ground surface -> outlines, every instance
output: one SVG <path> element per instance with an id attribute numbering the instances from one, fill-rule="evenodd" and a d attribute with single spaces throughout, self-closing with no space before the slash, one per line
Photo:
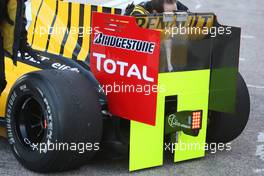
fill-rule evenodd
<path id="1" fill-rule="evenodd" d="M 243 134 L 236 140 L 232 144 L 232 151 L 220 152 L 213 154 L 208 153 L 206 157 L 202 159 L 176 164 L 166 161 L 164 166 L 162 167 L 141 171 L 130 175 L 147 175 L 152 176 L 157 175 L 198 176 L 221 176 L 225 175 L 238 176 L 264 175 L 264 161 L 259 158 L 256 154 L 257 147 L 264 143 L 258 142 L 258 134 L 264 131 L 264 50 L 264 23 L 263 19 L 264 13 L 264 1 L 260 0 L 243 0 L 235 1 L 223 0 L 219 1 L 201 0 L 181 0 L 189 6 L 192 11 L 215 12 L 220 23 L 242 27 L 242 40 L 241 55 L 240 70 L 245 78 L 250 90 L 251 98 L 251 111 L 250 120 Z M 127 168 L 127 161 L 122 160 L 120 161 L 96 161 L 89 165 L 85 166 L 78 170 L 61 174 L 62 175 L 108 175 L 129 175 Z M 0 143 L 0 175 L 19 175 L 24 176 L 33 175 L 33 173 L 26 170 L 16 161 L 8 147 L 7 142 L 1 138 Z"/>

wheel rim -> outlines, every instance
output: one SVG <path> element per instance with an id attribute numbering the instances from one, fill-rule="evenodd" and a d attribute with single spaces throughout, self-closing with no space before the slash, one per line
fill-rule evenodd
<path id="1" fill-rule="evenodd" d="M 47 122 L 45 116 L 44 111 L 39 101 L 32 96 L 25 96 L 22 100 L 18 105 L 17 111 L 15 115 L 16 119 L 16 131 L 20 141 L 25 147 L 29 148 L 33 145 L 40 144 L 45 138 L 47 126 Z"/>

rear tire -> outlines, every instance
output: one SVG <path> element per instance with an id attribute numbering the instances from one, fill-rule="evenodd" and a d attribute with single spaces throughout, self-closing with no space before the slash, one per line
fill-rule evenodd
<path id="1" fill-rule="evenodd" d="M 8 137 L 13 153 L 21 164 L 30 170 L 43 173 L 64 171 L 77 168 L 84 164 L 86 160 L 90 160 L 99 149 L 102 135 L 103 125 L 101 114 L 101 109 L 98 96 L 96 90 L 89 81 L 83 76 L 77 73 L 69 71 L 49 70 L 44 70 L 37 72 L 29 73 L 18 80 L 11 90 L 6 111 Z"/>
<path id="2" fill-rule="evenodd" d="M 235 139 L 242 133 L 245 128 L 249 118 L 250 110 L 250 97 L 248 89 L 246 84 L 241 74 L 238 74 L 237 85 L 237 89 L 236 110 L 236 114 L 230 114 L 212 111 L 209 114 L 209 123 L 207 133 L 207 142 L 213 143 L 227 143 Z"/>

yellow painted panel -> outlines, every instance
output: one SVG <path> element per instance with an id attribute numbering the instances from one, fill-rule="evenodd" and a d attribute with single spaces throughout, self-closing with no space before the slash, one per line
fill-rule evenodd
<path id="1" fill-rule="evenodd" d="M 33 48 L 42 51 L 44 51 L 47 43 L 49 30 L 52 23 L 53 18 L 55 13 L 56 1 L 52 0 L 46 0 L 41 9 L 39 14 L 37 22 L 35 31 L 33 44 Z"/>
<path id="2" fill-rule="evenodd" d="M 33 44 L 30 42 L 32 42 L 34 27 L 34 25 L 36 21 L 36 16 L 39 8 L 41 4 L 42 0 L 35 0 L 31 1 L 31 10 L 32 20 L 28 30 L 28 42 L 31 46 Z"/>
<path id="3" fill-rule="evenodd" d="M 48 50 L 48 52 L 55 54 L 60 54 L 60 50 L 63 39 L 65 34 L 67 30 L 68 15 L 68 3 L 61 1 L 59 1 L 58 12 L 55 24 L 54 25 L 50 40 Z"/>
<path id="4" fill-rule="evenodd" d="M 82 47 L 78 56 L 78 60 L 82 60 L 84 61 L 88 55 L 90 46 L 90 40 L 91 26 L 90 28 L 91 24 L 91 5 L 85 5 L 84 14 L 84 25 L 83 36 L 83 40 Z"/>
<path id="5" fill-rule="evenodd" d="M 67 41 L 64 48 L 64 56 L 68 58 L 72 58 L 72 54 L 76 46 L 76 44 L 78 39 L 79 21 L 79 16 L 80 8 L 79 4 L 75 3 L 73 3 L 72 6 L 72 11 L 71 24 L 70 33 Z"/>

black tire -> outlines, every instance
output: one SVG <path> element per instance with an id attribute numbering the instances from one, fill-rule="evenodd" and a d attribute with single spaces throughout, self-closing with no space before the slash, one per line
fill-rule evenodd
<path id="1" fill-rule="evenodd" d="M 77 73 L 69 71 L 49 70 L 44 70 L 37 72 L 29 73 L 18 80 L 11 90 L 8 100 L 7 108 L 6 112 L 8 137 L 13 153 L 21 164 L 32 171 L 44 173 L 64 171 L 74 169 L 79 167 L 87 161 L 91 159 L 100 148 L 100 141 L 102 136 L 103 124 L 101 113 L 101 109 L 96 89 L 92 85 L 85 77 Z"/>
<path id="2" fill-rule="evenodd" d="M 218 112 L 213 111 L 209 112 L 209 120 L 207 132 L 207 142 L 212 143 L 226 143 L 230 142 L 235 139 L 242 133 L 246 126 L 249 119 L 250 109 L 250 97 L 248 89 L 246 84 L 241 74 L 238 74 L 237 81 L 237 88 L 236 109 L 236 114 L 230 114 Z"/>

